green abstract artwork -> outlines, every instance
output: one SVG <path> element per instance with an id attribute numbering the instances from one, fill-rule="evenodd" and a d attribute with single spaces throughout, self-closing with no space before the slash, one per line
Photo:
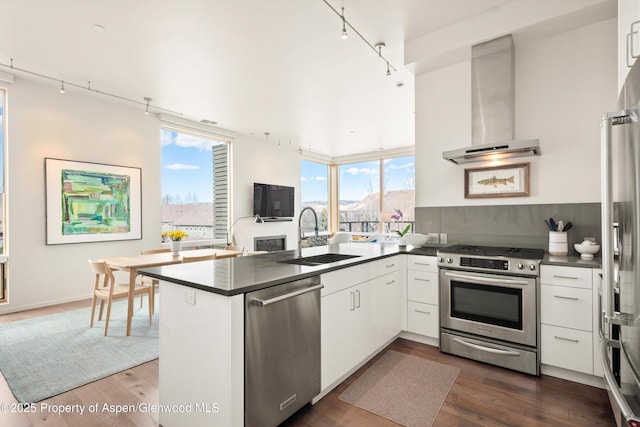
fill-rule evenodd
<path id="1" fill-rule="evenodd" d="M 127 233 L 131 230 L 130 217 L 130 176 L 79 170 L 63 169 L 61 173 L 62 201 L 62 235 L 90 234 L 103 233 Z"/>

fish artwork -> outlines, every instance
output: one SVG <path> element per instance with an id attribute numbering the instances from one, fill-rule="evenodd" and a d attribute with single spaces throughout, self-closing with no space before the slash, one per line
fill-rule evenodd
<path id="1" fill-rule="evenodd" d="M 507 185 L 507 183 L 514 183 L 514 176 L 512 176 L 508 178 L 498 178 L 494 175 L 493 177 L 477 181 L 478 185 L 493 186 L 497 188 L 498 184 Z"/>

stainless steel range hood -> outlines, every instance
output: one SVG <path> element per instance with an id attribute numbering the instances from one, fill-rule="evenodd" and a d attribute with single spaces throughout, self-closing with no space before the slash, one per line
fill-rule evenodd
<path id="1" fill-rule="evenodd" d="M 472 146 L 444 152 L 443 158 L 457 164 L 521 156 L 540 155 L 539 141 L 535 139 L 514 141 L 515 105 L 515 57 L 513 40 L 510 34 L 472 47 Z"/>

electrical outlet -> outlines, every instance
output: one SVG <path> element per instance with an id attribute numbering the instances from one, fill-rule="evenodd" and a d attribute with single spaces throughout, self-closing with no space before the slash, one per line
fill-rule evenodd
<path id="1" fill-rule="evenodd" d="M 427 233 L 427 237 L 428 237 L 427 243 L 439 243 L 439 238 L 438 233 Z"/>
<path id="2" fill-rule="evenodd" d="M 183 301 L 186 303 L 190 304 L 195 305 L 195 291 L 188 290 L 183 292 Z"/>
<path id="3" fill-rule="evenodd" d="M 448 238 L 447 233 L 440 233 L 440 243 L 443 244 L 447 244 Z"/>

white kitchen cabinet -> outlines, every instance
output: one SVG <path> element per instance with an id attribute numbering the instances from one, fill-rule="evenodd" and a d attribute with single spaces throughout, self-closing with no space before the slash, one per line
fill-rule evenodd
<path id="1" fill-rule="evenodd" d="M 594 345 L 594 375 L 600 377 L 604 376 L 600 347 L 601 338 L 600 335 L 601 307 L 600 299 L 602 284 L 602 269 L 593 269 L 593 322 L 592 322 Z"/>
<path id="2" fill-rule="evenodd" d="M 540 305 L 541 339 L 540 351 L 542 364 L 594 375 L 594 356 L 597 350 L 594 346 L 598 332 L 593 326 L 593 270 L 588 268 L 542 265 L 541 270 L 541 301 Z"/>
<path id="3" fill-rule="evenodd" d="M 402 290 L 401 273 L 399 269 L 390 273 L 386 274 L 378 278 L 378 283 L 379 335 L 379 342 L 381 346 L 400 333 L 402 329 Z"/>
<path id="4" fill-rule="evenodd" d="M 436 258 L 423 256 L 409 255 L 407 262 L 407 331 L 438 339 L 439 334 L 439 280 L 437 262 Z"/>
<path id="5" fill-rule="evenodd" d="M 638 56 L 640 56 L 640 2 L 637 0 L 618 0 L 618 34 L 617 38 L 618 42 L 618 93 L 622 87 L 629 71 Z"/>
<path id="6" fill-rule="evenodd" d="M 322 293 L 321 304 L 321 363 L 322 369 L 321 388 L 325 390 L 362 361 L 366 359 L 380 348 L 385 343 L 399 333 L 402 327 L 401 306 L 402 285 L 400 279 L 401 256 L 396 256 L 323 274 L 321 281 L 325 286 Z"/>

